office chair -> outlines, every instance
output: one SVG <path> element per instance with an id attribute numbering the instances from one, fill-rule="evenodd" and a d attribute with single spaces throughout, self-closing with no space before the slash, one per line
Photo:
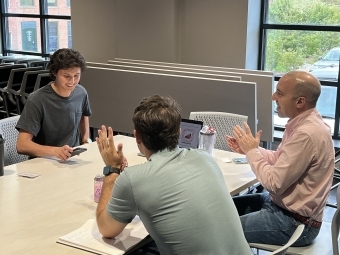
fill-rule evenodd
<path id="1" fill-rule="evenodd" d="M 292 254 L 297 255 L 295 254 L 306 255 L 339 255 L 339 242 L 338 242 L 340 230 L 340 189 L 338 185 L 337 192 L 337 202 L 338 206 L 333 216 L 331 223 L 323 222 L 320 231 L 318 235 L 311 245 L 302 247 L 289 247 L 286 254 Z M 250 247 L 268 251 L 274 251 L 281 247 L 276 245 L 259 244 L 255 243 L 249 243 Z"/>
<path id="2" fill-rule="evenodd" d="M 47 73 L 50 71 L 46 70 L 40 70 L 36 71 L 26 71 L 24 74 L 22 82 L 20 88 L 16 97 L 17 111 L 18 114 L 21 114 L 23 108 L 30 93 L 32 93 L 34 89 L 38 75 L 42 73 Z"/>
<path id="3" fill-rule="evenodd" d="M 43 60 L 37 61 L 33 60 L 35 61 L 30 61 L 28 65 L 30 66 L 28 67 L 35 67 L 40 66 L 44 68 L 45 69 L 47 69 L 47 66 L 50 61 L 48 60 Z"/>
<path id="4" fill-rule="evenodd" d="M 12 64 L 8 65 L 4 65 L 0 66 L 0 87 L 2 87 L 2 88 L 6 86 L 10 75 L 11 70 L 14 69 L 18 68 L 22 68 L 26 67 L 25 64 Z"/>
<path id="5" fill-rule="evenodd" d="M 23 79 L 24 73 L 27 71 L 42 70 L 42 67 L 32 67 L 30 68 L 22 68 L 12 69 L 8 80 L 7 85 L 5 88 L 0 88 L 0 91 L 2 94 L 4 104 L 3 111 L 6 115 L 6 117 L 8 117 L 19 114 L 16 112 L 17 109 L 15 96 L 19 95 L 17 91 L 19 90 Z"/>
<path id="6" fill-rule="evenodd" d="M 231 113 L 219 112 L 191 112 L 189 119 L 198 120 L 203 121 L 203 124 L 211 127 L 215 129 L 216 133 L 216 139 L 215 148 L 221 150 L 232 151 L 227 144 L 226 139 L 226 135 L 233 136 L 233 133 L 232 133 L 234 126 L 239 125 L 243 128 L 243 122 L 247 122 L 248 116 L 240 115 Z"/>
<path id="7" fill-rule="evenodd" d="M 27 160 L 28 160 L 28 156 L 24 155 L 18 154 L 16 149 L 16 145 L 18 134 L 19 133 L 15 127 L 17 123 L 20 116 L 13 116 L 13 117 L 2 119 L 0 121 L 0 133 L 3 137 L 5 141 L 4 142 L 4 147 L 5 151 L 4 156 L 4 164 L 5 166 L 21 162 Z"/>
<path id="8" fill-rule="evenodd" d="M 53 81 L 50 75 L 50 73 L 40 73 L 42 74 L 38 74 L 35 85 L 33 91 L 35 91 L 44 86 L 48 84 L 52 81 Z"/>

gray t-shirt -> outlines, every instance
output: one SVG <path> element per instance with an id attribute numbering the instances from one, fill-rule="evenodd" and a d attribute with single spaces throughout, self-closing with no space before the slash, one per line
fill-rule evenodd
<path id="1" fill-rule="evenodd" d="M 221 171 L 213 157 L 201 150 L 177 149 L 170 151 L 166 150 L 154 154 L 150 157 L 149 161 L 143 164 L 129 167 L 119 176 L 115 182 L 113 192 L 106 209 L 109 215 L 116 220 L 123 223 L 129 223 L 138 214 L 147 230 L 155 241 L 161 254 L 188 254 L 203 255 L 214 254 L 218 255 L 225 254 L 239 255 L 252 254 L 244 235 L 238 214 L 226 185 Z"/>
<path id="2" fill-rule="evenodd" d="M 21 129 L 30 133 L 34 136 L 33 141 L 41 145 L 58 146 L 68 145 L 72 147 L 79 145 L 79 132 L 78 128 L 82 116 L 91 116 L 91 111 L 88 96 L 85 88 L 78 84 L 69 97 L 63 97 L 57 94 L 53 89 L 50 83 L 31 94 L 28 98 L 16 127 L 19 131 Z"/>

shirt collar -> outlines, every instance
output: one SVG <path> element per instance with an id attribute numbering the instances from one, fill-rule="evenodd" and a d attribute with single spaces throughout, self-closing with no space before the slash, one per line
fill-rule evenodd
<path id="1" fill-rule="evenodd" d="M 299 124 L 309 116 L 311 115 L 318 114 L 317 110 L 315 108 L 311 108 L 311 109 L 305 111 L 300 114 L 294 118 L 289 120 L 285 126 L 286 128 L 286 130 L 293 130 L 297 127 L 301 125 Z"/>
<path id="2" fill-rule="evenodd" d="M 171 154 L 176 153 L 176 152 L 181 150 L 178 146 L 173 150 L 165 149 L 161 151 L 156 152 L 154 153 L 150 156 L 148 161 L 151 161 L 156 158 L 161 157 L 169 157 Z"/>

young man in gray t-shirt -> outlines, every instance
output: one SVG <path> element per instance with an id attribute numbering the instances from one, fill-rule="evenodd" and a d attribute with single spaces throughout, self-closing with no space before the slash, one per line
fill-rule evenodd
<path id="1" fill-rule="evenodd" d="M 54 156 L 59 159 L 65 161 L 70 157 L 74 147 L 89 141 L 89 117 L 91 113 L 90 105 L 87 93 L 84 87 L 78 84 L 82 72 L 86 67 L 86 63 L 84 57 L 77 51 L 70 49 L 60 49 L 50 56 L 50 62 L 48 66 L 51 76 L 54 81 L 36 91 L 29 96 L 16 127 L 19 131 L 16 147 L 19 153 L 28 155 L 32 157 L 43 156 Z"/>

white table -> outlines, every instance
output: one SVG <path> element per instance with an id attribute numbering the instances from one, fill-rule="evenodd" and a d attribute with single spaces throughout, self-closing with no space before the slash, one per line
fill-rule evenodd
<path id="1" fill-rule="evenodd" d="M 73 254 L 87 254 L 87 252 L 56 243 L 58 237 L 66 234 L 78 228 L 89 219 L 94 218 L 97 204 L 93 200 L 93 180 L 96 175 L 101 173 L 104 165 L 95 142 L 85 145 L 87 151 L 63 163 L 55 159 L 38 158 L 5 167 L 5 175 L 0 178 L 0 254 L 10 255 L 15 254 Z M 222 162 L 221 157 L 240 157 L 240 155 L 228 152 L 216 150 L 215 155 L 217 161 L 221 168 L 230 193 L 235 194 L 255 183 L 256 179 L 248 164 L 242 165 Z M 138 151 L 134 138 L 117 135 L 115 139 L 115 144 L 122 142 L 124 146 L 123 151 L 130 165 L 139 164 L 145 162 L 146 158 L 137 155 Z M 17 176 L 23 172 L 30 172 L 42 174 L 38 178 L 32 179 Z"/>

